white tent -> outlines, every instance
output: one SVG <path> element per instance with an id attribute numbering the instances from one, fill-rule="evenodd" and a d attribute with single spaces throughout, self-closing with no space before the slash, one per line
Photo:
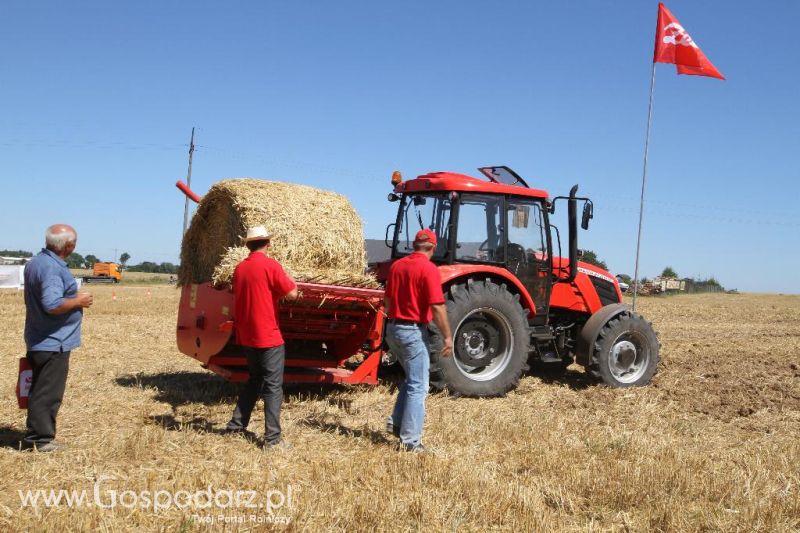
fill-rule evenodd
<path id="1" fill-rule="evenodd" d="M 24 266 L 18 265 L 0 265 L 0 289 L 4 289 L 8 288 L 13 289 L 22 289 L 24 286 L 24 279 L 23 274 L 24 270 Z"/>

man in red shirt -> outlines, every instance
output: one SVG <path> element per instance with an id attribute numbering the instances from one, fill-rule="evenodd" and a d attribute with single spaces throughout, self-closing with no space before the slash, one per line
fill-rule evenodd
<path id="1" fill-rule="evenodd" d="M 245 432 L 258 396 L 261 395 L 265 405 L 265 432 L 264 445 L 270 447 L 281 443 L 280 412 L 283 396 L 282 386 L 285 357 L 285 347 L 277 321 L 278 302 L 282 297 L 292 301 L 298 297 L 296 285 L 277 261 L 267 256 L 267 251 L 271 244 L 271 236 L 263 225 L 248 229 L 245 244 L 252 253 L 236 267 L 233 278 L 234 302 L 234 320 L 236 335 L 236 343 L 243 347 L 247 360 L 250 379 L 241 391 L 235 410 L 226 430 L 232 432 Z"/>
<path id="2" fill-rule="evenodd" d="M 388 318 L 386 339 L 392 353 L 396 355 L 405 372 L 392 415 L 387 420 L 387 429 L 400 438 L 401 445 L 406 451 L 425 452 L 421 439 L 425 414 L 425 401 L 429 386 L 430 358 L 427 345 L 427 327 L 432 318 L 442 334 L 445 343 L 441 355 L 446 358 L 452 353 L 453 343 L 441 286 L 441 277 L 437 268 L 430 260 L 437 244 L 436 234 L 429 229 L 423 229 L 416 234 L 413 253 L 392 263 L 385 289 L 385 307 Z"/>

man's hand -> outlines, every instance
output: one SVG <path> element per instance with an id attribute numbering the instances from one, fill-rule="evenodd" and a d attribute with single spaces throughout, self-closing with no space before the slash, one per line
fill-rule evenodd
<path id="1" fill-rule="evenodd" d="M 451 337 L 444 338 L 444 345 L 440 353 L 441 357 L 446 358 L 450 356 L 453 352 L 453 341 Z"/>
<path id="2" fill-rule="evenodd" d="M 443 339 L 444 345 L 440 353 L 441 357 L 445 358 L 450 356 L 453 351 L 453 342 L 445 304 L 435 304 L 431 306 L 434 322 L 439 329 Z"/>
<path id="3" fill-rule="evenodd" d="M 295 287 L 288 293 L 284 296 L 284 300 L 288 302 L 297 300 L 299 296 L 299 292 L 297 288 Z"/>
<path id="4" fill-rule="evenodd" d="M 82 292 L 77 295 L 76 300 L 76 307 L 89 308 L 93 303 L 93 297 L 90 293 Z"/>

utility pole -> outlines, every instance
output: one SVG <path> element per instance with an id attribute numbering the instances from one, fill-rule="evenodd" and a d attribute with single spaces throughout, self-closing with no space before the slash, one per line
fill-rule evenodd
<path id="1" fill-rule="evenodd" d="M 193 126 L 192 130 L 189 148 L 188 170 L 187 175 L 187 186 L 191 188 L 192 160 L 195 148 L 194 141 L 195 128 Z M 189 199 L 187 196 L 185 199 L 184 221 L 183 226 L 183 234 L 185 234 L 187 230 L 188 225 L 189 207 Z"/>

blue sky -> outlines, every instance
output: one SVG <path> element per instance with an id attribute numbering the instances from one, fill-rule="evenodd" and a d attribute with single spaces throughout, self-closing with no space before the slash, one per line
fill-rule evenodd
<path id="1" fill-rule="evenodd" d="M 201 194 L 220 178 L 249 176 L 302 183 L 346 194 L 365 221 L 366 237 L 381 239 L 397 205 L 385 202 L 393 169 L 408 177 L 439 169 L 474 174 L 477 166 L 505 164 L 553 196 L 566 193 L 574 182 L 596 203 L 591 230 L 581 233 L 579 246 L 595 250 L 615 273 L 633 273 L 638 204 L 657 1 L 599 1 L 565 2 L 5 2 L 0 20 L 2 70 L 0 128 L 0 248 L 38 250 L 46 226 L 55 221 L 72 223 L 80 233 L 78 252 L 108 259 L 127 250 L 134 261 L 178 261 L 184 201 L 173 183 L 185 177 L 190 128 L 198 127 L 192 187 Z M 673 0 L 666 4 L 728 81 L 676 75 L 673 65 L 658 65 L 641 264 L 642 275 L 655 276 L 668 264 L 684 276 L 714 276 L 726 286 L 757 292 L 800 292 L 796 269 L 763 266 L 799 264 L 800 138 L 800 45 L 797 37 L 800 3 L 788 0 L 765 3 Z"/>

